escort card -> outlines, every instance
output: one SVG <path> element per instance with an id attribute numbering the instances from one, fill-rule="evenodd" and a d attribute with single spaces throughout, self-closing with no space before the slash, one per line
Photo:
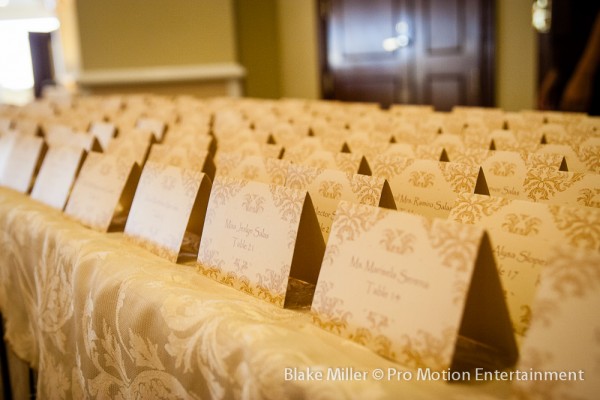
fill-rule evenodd
<path id="1" fill-rule="evenodd" d="M 65 209 L 65 214 L 96 230 L 105 232 L 110 229 L 120 229 L 125 222 L 124 217 L 128 214 L 140 175 L 140 167 L 131 160 L 94 152 L 90 152 L 86 158 L 76 181 Z"/>
<path id="2" fill-rule="evenodd" d="M 20 135 L 15 138 L 11 145 L 7 145 L 10 149 L 7 156 L 0 179 L 0 185 L 11 188 L 22 193 L 29 193 L 46 152 L 47 146 L 41 137 L 25 135 Z"/>
<path id="3" fill-rule="evenodd" d="M 516 199 L 517 198 L 522 198 L 522 185 L 527 173 L 528 169 L 534 166 L 542 168 L 549 168 L 555 170 L 559 170 L 564 163 L 564 157 L 554 154 L 537 155 L 531 154 L 525 158 L 524 154 L 511 151 L 489 151 L 488 155 L 476 165 L 481 165 L 485 175 L 490 195 Z"/>
<path id="4" fill-rule="evenodd" d="M 511 366 L 517 359 L 517 349 L 487 234 L 481 228 L 437 219 L 432 220 L 411 214 L 341 201 L 338 207 L 322 265 L 312 307 L 313 319 L 316 324 L 329 331 L 351 339 L 390 359 L 412 368 L 429 368 L 433 370 L 468 370 L 476 367 L 493 368 Z M 486 348 L 492 350 L 487 365 L 470 360 L 485 360 Z"/>
<path id="5" fill-rule="evenodd" d="M 316 285 L 324 250 L 324 243 L 310 198 L 306 191 L 300 191 L 279 186 L 225 177 L 217 176 L 212 189 L 198 256 L 199 270 L 204 274 L 216 280 L 281 307 L 291 306 L 288 285 L 291 278 Z"/>
<path id="6" fill-rule="evenodd" d="M 343 140 L 339 142 L 337 148 L 331 148 L 324 145 L 323 140 L 319 137 L 306 137 L 301 140 L 291 147 L 286 147 L 286 148 L 283 158 L 295 163 L 302 163 L 314 154 L 318 152 L 322 152 L 327 151 L 335 154 L 344 150 L 344 144 Z"/>
<path id="7" fill-rule="evenodd" d="M 413 145 L 406 143 L 391 143 L 388 147 L 382 154 L 388 156 L 397 156 L 405 158 L 424 159 L 438 161 L 448 161 L 448 157 L 445 149 L 441 146 L 425 145 Z"/>
<path id="8" fill-rule="evenodd" d="M 356 173 L 364 175 L 371 175 L 370 168 L 365 157 L 359 154 L 349 153 L 337 153 L 321 150 L 316 150 L 302 160 L 295 162 L 296 163 L 323 169 L 333 169 L 341 171 L 348 175 L 352 175 Z"/>
<path id="9" fill-rule="evenodd" d="M 164 138 L 164 143 L 173 146 L 193 147 L 198 150 L 207 150 L 214 158 L 217 146 L 214 137 L 207 134 L 178 134 L 178 131 L 174 130 L 170 130 L 168 135 Z"/>
<path id="10" fill-rule="evenodd" d="M 246 156 L 258 156 L 268 158 L 281 158 L 284 152 L 284 150 L 282 146 L 275 144 L 264 144 L 251 141 L 238 143 L 238 146 L 229 148 L 229 150 L 224 149 L 218 143 L 218 150 L 215 156 L 215 161 L 218 168 L 220 153 L 233 152 Z"/>
<path id="11" fill-rule="evenodd" d="M 210 178 L 198 169 L 190 169 L 148 161 L 143 169 L 127 221 L 124 232 L 126 237 L 130 240 L 153 253 L 172 262 L 176 262 L 182 248 L 185 234 L 201 237 L 211 185 Z"/>
<path id="12" fill-rule="evenodd" d="M 403 158 L 394 156 L 379 156 L 371 163 L 373 176 L 383 177 L 389 182 L 394 198 L 397 209 L 430 217 L 446 218 L 447 217 L 458 194 L 465 192 L 483 194 L 489 194 L 485 178 L 480 167 L 448 162 L 444 162 Z"/>
<path id="13" fill-rule="evenodd" d="M 268 158 L 257 156 L 245 156 L 239 153 L 219 153 L 218 175 L 266 183 L 266 184 L 285 185 L 288 173 L 289 161 L 272 158 Z"/>
<path id="14" fill-rule="evenodd" d="M 93 122 L 90 127 L 89 132 L 97 138 L 101 145 L 103 150 L 107 149 L 116 132 L 116 127 L 113 123 L 103 122 Z"/>
<path id="15" fill-rule="evenodd" d="M 586 164 L 583 160 L 580 160 L 578 155 L 570 145 L 545 144 L 539 146 L 536 151 L 536 153 L 549 154 L 559 154 L 565 157 L 567 167 L 568 171 L 577 172 L 588 172 Z"/>
<path id="16" fill-rule="evenodd" d="M 202 150 L 196 147 L 190 147 L 152 144 L 148 158 L 148 161 L 152 161 L 187 169 L 193 169 L 206 173 L 210 179 L 214 179 L 216 169 L 210 153 L 206 150 Z"/>
<path id="17" fill-rule="evenodd" d="M 464 193 L 459 196 L 450 214 L 449 219 L 482 227 L 489 233 L 498 268 L 515 333 L 524 336 L 530 324 L 532 304 L 540 274 L 548 260 L 548 248 L 556 245 L 565 244 L 575 247 L 600 250 L 600 232 L 596 232 L 589 227 L 600 226 L 600 210 L 587 207 L 553 205 Z"/>
<path id="18" fill-rule="evenodd" d="M 78 172 L 82 164 L 86 154 L 83 149 L 74 147 L 54 147 L 50 146 L 45 156 L 31 193 L 32 198 L 57 209 L 63 210 Z"/>
<path id="19" fill-rule="evenodd" d="M 149 118 L 139 118 L 136 123 L 136 128 L 149 131 L 153 134 L 157 142 L 162 142 L 166 129 L 166 124 L 162 121 L 157 119 Z"/>
<path id="20" fill-rule="evenodd" d="M 514 386 L 518 398 L 537 399 L 596 399 L 600 386 L 596 377 L 600 376 L 600 364 L 597 357 L 600 352 L 599 337 L 600 325 L 597 315 L 600 308 L 600 254 L 596 251 L 574 251 L 569 247 L 559 247 L 553 251 L 547 266 L 543 270 L 535 302 L 533 307 L 531 327 L 523 344 L 517 371 L 522 371 L 528 379 L 515 379 Z"/>
<path id="21" fill-rule="evenodd" d="M 121 136 L 112 140 L 106 152 L 108 154 L 128 160 L 128 161 L 137 163 L 139 166 L 143 166 L 146 160 L 152 142 L 150 133 L 146 132 L 142 137 L 137 137 L 137 135 L 131 136 Z"/>
<path id="22" fill-rule="evenodd" d="M 589 173 L 560 171 L 546 168 L 530 168 L 527 172 L 523 185 L 523 189 L 519 198 L 531 201 L 538 201 L 558 204 L 577 205 L 598 208 L 600 208 L 600 175 Z"/>
<path id="23" fill-rule="evenodd" d="M 313 167 L 300 165 L 290 165 L 285 186 L 290 188 L 309 191 L 325 242 L 327 242 L 337 206 L 341 200 L 381 207 L 396 209 L 392 194 L 388 182 L 383 178 L 354 174 L 348 175 L 341 171 L 326 169 L 318 169 Z"/>

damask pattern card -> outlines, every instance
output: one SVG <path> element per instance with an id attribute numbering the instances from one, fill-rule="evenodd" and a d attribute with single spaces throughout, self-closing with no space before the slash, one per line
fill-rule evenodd
<path id="1" fill-rule="evenodd" d="M 198 268 L 201 273 L 225 284 L 281 307 L 290 307 L 292 293 L 288 287 L 292 279 L 316 285 L 324 250 L 324 243 L 312 203 L 307 192 L 264 183 L 217 176 L 212 187 L 198 258 Z"/>
<path id="2" fill-rule="evenodd" d="M 370 163 L 373 176 L 382 177 L 389 182 L 394 198 L 397 209 L 429 217 L 436 217 L 443 218 L 447 217 L 458 194 L 465 192 L 483 194 L 489 194 L 485 178 L 480 167 L 448 162 L 412 159 L 390 156 L 379 156 Z"/>
<path id="3" fill-rule="evenodd" d="M 313 321 L 324 329 L 355 341 L 369 348 L 382 356 L 412 368 L 430 368 L 437 371 L 510 366 L 516 362 L 517 350 L 498 275 L 487 236 L 482 228 L 436 219 L 430 219 L 408 213 L 341 201 L 338 208 L 324 257 L 312 307 Z M 494 365 L 472 364 L 473 353 L 487 354 L 485 348 L 495 350 L 489 355 Z"/>
<path id="4" fill-rule="evenodd" d="M 126 237 L 130 240 L 153 253 L 172 262 L 177 262 L 186 232 L 197 235 L 200 241 L 211 184 L 210 180 L 207 175 L 196 169 L 189 169 L 148 161 L 142 172 L 124 231 Z"/>
<path id="5" fill-rule="evenodd" d="M 530 325 L 532 314 L 532 305 L 541 274 L 548 262 L 548 249 L 558 245 L 564 245 L 591 250 L 600 250 L 600 210 L 588 207 L 555 205 L 464 193 L 459 196 L 448 218 L 461 223 L 477 225 L 486 229 L 490 237 L 512 322 L 515 333 L 522 339 Z"/>
<path id="6" fill-rule="evenodd" d="M 106 232 L 109 228 L 118 229 L 125 225 L 125 220 L 130 208 L 140 175 L 140 167 L 131 160 L 94 152 L 90 152 L 87 156 L 76 181 L 65 209 L 65 214 L 95 230 Z"/>
<path id="7" fill-rule="evenodd" d="M 285 186 L 295 189 L 307 190 L 311 197 L 325 242 L 327 242 L 338 204 L 342 200 L 375 206 L 380 206 L 392 209 L 396 208 L 389 185 L 384 178 L 355 174 L 348 175 L 341 171 L 326 169 L 320 169 L 302 165 L 290 165 Z"/>
<path id="8" fill-rule="evenodd" d="M 60 147 L 50 147 L 46 153 L 31 193 L 32 198 L 60 210 L 63 210 L 78 172 L 85 158 L 86 154 L 81 148 L 58 146 Z"/>
<path id="9" fill-rule="evenodd" d="M 596 399 L 600 390 L 600 326 L 597 315 L 600 308 L 600 255 L 597 250 L 574 250 L 568 247 L 555 247 L 549 256 L 548 265 L 543 269 L 539 287 L 533 307 L 533 316 L 530 330 L 522 346 L 521 356 L 516 370 L 526 372 L 532 378 L 515 380 L 514 385 L 516 398 L 537 400 L 588 399 Z"/>

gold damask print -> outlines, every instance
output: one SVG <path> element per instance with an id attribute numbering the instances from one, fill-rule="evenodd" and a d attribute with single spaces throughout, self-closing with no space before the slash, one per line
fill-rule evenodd
<path id="1" fill-rule="evenodd" d="M 348 320 L 353 314 L 346 311 L 341 311 L 341 307 L 344 302 L 342 299 L 334 297 L 328 295 L 328 293 L 333 287 L 333 283 L 328 281 L 320 281 L 317 286 L 314 297 L 312 309 L 312 318 L 314 323 L 327 331 L 336 333 L 340 335 L 348 330 Z"/>
<path id="2" fill-rule="evenodd" d="M 591 172 L 598 174 L 600 173 L 600 146 L 584 146 L 579 149 L 578 155 L 579 159 L 586 165 L 586 169 Z"/>
<path id="3" fill-rule="evenodd" d="M 452 209 L 451 214 L 454 220 L 466 224 L 474 224 L 484 216 L 489 216 L 495 213 L 510 203 L 509 199 L 498 197 L 494 197 L 479 195 L 474 195 L 466 193 L 462 193 L 458 197 Z"/>
<path id="4" fill-rule="evenodd" d="M 577 182 L 583 179 L 584 175 L 585 174 L 576 172 L 572 174 L 555 170 L 541 168 L 543 169 L 529 169 L 524 182 L 524 187 L 528 198 L 534 201 L 548 200 L 557 193 L 563 192 Z"/>
<path id="5" fill-rule="evenodd" d="M 580 190 L 577 199 L 577 203 L 587 207 L 600 208 L 600 188 L 585 188 Z"/>
<path id="6" fill-rule="evenodd" d="M 259 168 L 255 165 L 247 165 L 242 167 L 241 175 L 245 178 L 243 179 L 251 180 L 255 180 L 259 175 Z"/>
<path id="7" fill-rule="evenodd" d="M 202 173 L 198 171 L 191 169 L 182 169 L 182 183 L 184 190 L 185 196 L 189 201 L 188 205 L 192 205 L 198 193 L 198 190 L 200 186 Z"/>
<path id="8" fill-rule="evenodd" d="M 361 160 L 361 157 L 348 153 L 335 153 L 335 164 L 337 168 L 345 173 L 350 176 L 358 172 L 359 164 Z"/>
<path id="9" fill-rule="evenodd" d="M 290 165 L 288 169 L 288 173 L 286 181 L 286 187 L 299 190 L 306 190 L 311 183 L 321 174 L 323 170 L 316 169 L 316 168 L 304 165 L 294 164 L 296 165 Z"/>
<path id="10" fill-rule="evenodd" d="M 342 193 L 342 184 L 338 182 L 331 180 L 327 180 L 322 182 L 319 186 L 318 192 L 325 198 L 337 200 L 341 197 Z"/>
<path id="11" fill-rule="evenodd" d="M 351 188 L 359 203 L 378 207 L 384 182 L 383 178 L 379 178 L 357 174 L 352 177 L 351 184 Z"/>
<path id="12" fill-rule="evenodd" d="M 559 154 L 545 153 L 529 153 L 526 160 L 528 168 L 546 168 L 557 169 L 559 168 L 563 158 L 563 156 Z"/>
<path id="13" fill-rule="evenodd" d="M 461 164 L 443 162 L 439 162 L 438 165 L 447 182 L 452 186 L 454 193 L 459 193 L 466 192 L 473 193 L 474 191 L 478 175 L 477 168 Z"/>
<path id="14" fill-rule="evenodd" d="M 244 199 L 242 203 L 242 207 L 249 213 L 259 214 L 263 212 L 264 210 L 266 200 L 263 196 L 256 194 L 250 193 L 244 194 Z"/>
<path id="15" fill-rule="evenodd" d="M 507 177 L 514 176 L 516 172 L 517 165 L 513 163 L 504 161 L 496 161 L 491 164 L 489 171 L 494 175 L 503 177 Z"/>
<path id="16" fill-rule="evenodd" d="M 434 184 L 435 176 L 431 173 L 424 171 L 414 171 L 410 173 L 409 181 L 413 186 L 417 187 L 426 188 L 431 186 Z"/>
<path id="17" fill-rule="evenodd" d="M 389 180 L 394 177 L 399 175 L 414 163 L 414 159 L 401 158 L 393 155 L 389 156 L 381 156 L 376 158 L 373 165 L 373 176 L 381 177 Z"/>
<path id="18" fill-rule="evenodd" d="M 267 158 L 265 161 L 265 167 L 268 174 L 270 178 L 271 183 L 282 186 L 286 184 L 286 180 L 288 168 L 288 163 L 280 160 L 271 158 Z"/>
<path id="19" fill-rule="evenodd" d="M 280 271 L 266 270 L 266 274 L 259 274 L 258 277 L 257 291 L 256 296 L 278 306 L 283 307 L 285 299 L 285 294 L 287 287 L 290 268 L 290 264 L 281 266 Z"/>
<path id="20" fill-rule="evenodd" d="M 367 231 L 384 218 L 386 211 L 382 209 L 346 202 L 341 202 L 338 207 L 332 228 L 332 231 L 335 230 L 335 236 L 339 244 L 347 240 L 355 240 L 358 236 Z"/>
<path id="21" fill-rule="evenodd" d="M 423 224 L 431 243 L 432 247 L 438 252 L 443 266 L 456 271 L 467 271 L 474 264 L 479 242 L 481 238 L 481 231 L 474 226 L 455 223 L 449 223 L 445 221 L 436 219 L 433 220 L 423 219 Z"/>
<path id="22" fill-rule="evenodd" d="M 274 204 L 277 208 L 282 219 L 282 220 L 294 223 L 299 220 L 306 195 L 306 192 L 295 190 L 280 186 L 270 185 L 269 189 L 272 195 Z"/>
<path id="23" fill-rule="evenodd" d="M 136 245 L 143 248 L 156 255 L 167 260 L 174 262 L 176 262 L 178 256 L 178 252 L 167 247 L 150 241 L 127 233 L 124 237 L 126 241 Z"/>
<path id="24" fill-rule="evenodd" d="M 508 232 L 519 235 L 524 236 L 533 236 L 538 234 L 540 226 L 542 223 L 541 219 L 525 214 L 510 213 L 505 216 L 504 221 L 502 224 L 502 229 Z"/>
<path id="25" fill-rule="evenodd" d="M 600 269 L 596 263 L 591 258 L 579 259 L 574 259 L 571 251 L 567 248 L 556 249 L 553 260 L 552 258 L 547 264 L 552 266 L 547 268 L 547 279 L 552 282 L 551 286 L 552 290 L 555 294 L 554 298 L 559 299 L 566 300 L 573 297 L 579 298 L 583 298 L 592 293 L 596 293 L 600 288 Z"/>
<path id="26" fill-rule="evenodd" d="M 488 153 L 488 150 L 484 150 L 473 148 L 462 148 L 457 151 L 453 153 L 451 161 L 456 163 L 460 163 L 470 165 L 475 165 L 479 166 L 486 157 Z"/>
<path id="27" fill-rule="evenodd" d="M 371 349 L 381 356 L 388 359 L 395 360 L 396 358 L 396 353 L 392 349 L 392 342 L 386 335 L 380 334 L 373 334 L 373 332 L 366 328 L 357 328 L 354 332 L 350 333 L 348 337 L 355 342 Z"/>
<path id="28" fill-rule="evenodd" d="M 384 230 L 382 238 L 379 243 L 383 246 L 386 251 L 398 254 L 409 254 L 414 252 L 414 245 L 417 237 L 413 234 L 405 231 L 401 229 L 391 229 L 389 228 Z"/>
<path id="29" fill-rule="evenodd" d="M 444 370 L 449 368 L 454 348 L 456 332 L 456 327 L 447 327 L 437 336 L 429 332 L 422 330 L 418 330 L 416 335 L 411 335 L 403 334 L 400 340 L 399 351 L 395 361 L 412 368 L 431 368 L 437 370 Z"/>
<path id="30" fill-rule="evenodd" d="M 211 203 L 214 199 L 215 204 L 218 206 L 225 204 L 241 190 L 247 185 L 248 181 L 222 176 L 217 177 L 213 184 L 211 192 Z"/>
<path id="31" fill-rule="evenodd" d="M 557 205 L 550 205 L 548 208 L 558 229 L 566 236 L 569 245 L 581 248 L 593 250 L 600 250 L 600 214 L 594 209 L 587 209 L 579 207 L 568 207 Z"/>

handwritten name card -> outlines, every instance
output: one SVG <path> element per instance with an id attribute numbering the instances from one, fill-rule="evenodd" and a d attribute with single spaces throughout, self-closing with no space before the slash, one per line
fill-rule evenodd
<path id="1" fill-rule="evenodd" d="M 76 181 L 65 209 L 65 214 L 96 230 L 105 232 L 110 229 L 115 229 L 121 228 L 129 211 L 140 174 L 140 167 L 131 160 L 94 152 L 90 152 L 86 158 Z"/>
<path id="2" fill-rule="evenodd" d="M 600 254 L 596 251 L 574 250 L 569 247 L 557 247 L 552 252 L 548 264 L 543 270 L 532 312 L 533 317 L 530 329 L 524 341 L 517 370 L 537 373 L 539 377 L 535 379 L 519 380 L 513 383 L 518 398 L 539 399 L 595 399 L 600 389 L 599 381 L 595 378 L 600 375 L 600 364 L 597 357 L 600 352 L 599 337 L 600 325 L 597 315 L 600 308 Z"/>
<path id="3" fill-rule="evenodd" d="M 216 280 L 281 307 L 290 306 L 290 292 L 287 285 L 290 278 L 314 284 L 317 279 L 324 250 L 324 244 L 311 200 L 306 191 L 300 191 L 279 186 L 225 177 L 216 176 L 211 193 L 198 258 L 200 272 Z"/>
<path id="4" fill-rule="evenodd" d="M 318 169 L 313 167 L 298 165 L 289 165 L 288 176 L 285 186 L 295 189 L 307 190 L 311 197 L 325 242 L 327 242 L 337 206 L 341 200 L 394 209 L 396 208 L 389 185 L 384 178 L 355 174 L 348 175 L 341 171 L 325 169 Z"/>
<path id="5" fill-rule="evenodd" d="M 468 343 L 480 350 L 486 346 L 498 352 L 497 365 L 509 366 L 516 361 L 517 350 L 501 288 L 487 236 L 481 228 L 437 219 L 432 220 L 416 215 L 342 201 L 338 208 L 323 261 L 312 307 L 313 319 L 316 324 L 329 331 L 351 339 L 373 350 L 382 356 L 413 368 L 429 368 L 440 371 L 450 368 L 458 370 L 489 366 L 468 364 Z"/>
<path id="6" fill-rule="evenodd" d="M 447 217 L 458 194 L 465 192 L 483 194 L 489 194 L 483 173 L 479 167 L 455 163 L 403 158 L 394 156 L 379 156 L 371 162 L 373 175 L 385 178 L 389 183 L 393 194 L 397 209 L 426 216 L 443 218 Z"/>
<path id="7" fill-rule="evenodd" d="M 64 209 L 66 203 L 76 176 L 81 166 L 86 154 L 84 150 L 80 148 L 70 147 L 51 147 L 47 151 L 32 190 L 31 197 L 50 206 L 60 210 Z"/>
<path id="8" fill-rule="evenodd" d="M 0 185 L 11 188 L 22 193 L 28 193 L 31 189 L 47 149 L 47 146 L 41 137 L 25 135 L 21 134 L 13 139 L 10 145 L 7 145 L 8 153 L 0 178 Z"/>
<path id="9" fill-rule="evenodd" d="M 555 245 L 566 244 L 575 247 L 600 250 L 600 230 L 591 227 L 600 227 L 600 210 L 588 207 L 553 205 L 464 193 L 459 196 L 448 218 L 462 223 L 473 224 L 484 228 L 488 231 L 496 259 L 515 333 L 524 336 L 530 324 L 532 304 L 541 273 L 548 260 L 548 248 Z"/>
<path id="10" fill-rule="evenodd" d="M 155 254 L 172 262 L 176 262 L 181 250 L 186 232 L 201 237 L 211 185 L 210 179 L 198 169 L 190 169 L 148 161 L 143 169 L 124 231 L 126 237 Z"/>

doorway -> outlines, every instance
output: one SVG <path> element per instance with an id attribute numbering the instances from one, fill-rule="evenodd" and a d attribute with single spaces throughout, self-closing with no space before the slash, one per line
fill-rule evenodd
<path id="1" fill-rule="evenodd" d="M 477 106 L 492 106 L 494 97 L 493 89 L 494 41 L 494 0 L 318 0 L 320 19 L 319 25 L 321 81 L 323 98 L 350 101 L 366 101 L 379 103 L 384 107 L 399 103 L 433 105 L 437 110 L 446 111 L 456 105 Z"/>

